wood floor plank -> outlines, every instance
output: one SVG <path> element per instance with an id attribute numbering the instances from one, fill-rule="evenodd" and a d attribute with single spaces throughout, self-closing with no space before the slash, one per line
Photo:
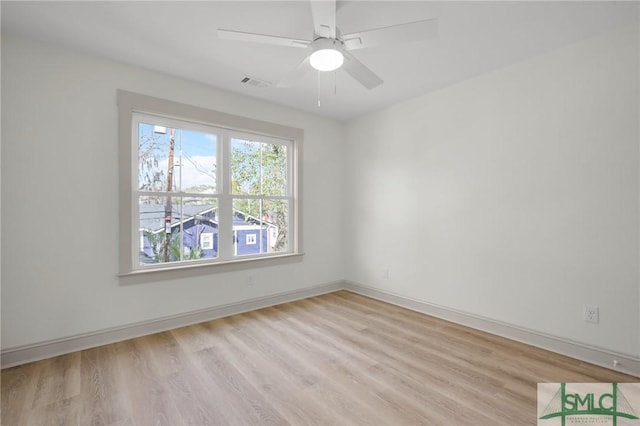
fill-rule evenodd
<path id="1" fill-rule="evenodd" d="M 266 401 L 259 392 L 255 389 L 253 384 L 245 380 L 241 372 L 226 358 L 223 350 L 215 346 L 196 353 L 203 368 L 202 372 L 215 382 L 221 392 L 219 397 L 225 404 L 225 414 L 231 417 L 229 424 L 269 425 L 286 424 L 286 420 L 270 405 Z"/>
<path id="2" fill-rule="evenodd" d="M 1 400 L 0 423 L 7 426 L 32 425 L 347 425 L 536 425 L 536 390 L 538 382 L 639 382 L 637 378 L 395 306 L 346 291 L 341 291 L 121 342 L 3 370 L 1 374 Z"/>
<path id="3" fill-rule="evenodd" d="M 80 380 L 81 394 L 81 407 L 80 418 L 85 424 L 96 425 L 108 425 L 129 420 L 130 414 L 121 401 L 123 388 L 117 384 L 117 366 L 115 362 L 115 345 L 107 345 L 81 352 L 80 362 L 81 374 Z"/>
<path id="4" fill-rule="evenodd" d="M 18 367 L 2 370 L 0 382 L 1 386 L 0 390 L 1 398 L 0 423 L 3 424 L 13 425 L 24 424 L 27 417 L 31 412 L 37 389 L 37 385 L 44 362 L 28 364 Z"/>
<path id="5" fill-rule="evenodd" d="M 59 399 L 47 405 L 39 406 L 29 411 L 23 423 L 29 425 L 42 425 L 53 426 L 76 425 L 81 424 L 80 420 L 82 407 L 82 399 L 80 395 L 69 398 Z M 2 425 L 12 423 L 4 423 L 4 418 Z"/>
<path id="6" fill-rule="evenodd" d="M 33 408 L 54 403 L 61 398 L 70 398 L 79 395 L 80 389 L 80 382 L 79 353 L 75 353 L 52 358 L 44 361 L 41 369 L 32 406 Z"/>
<path id="7" fill-rule="evenodd" d="M 237 370 L 241 371 L 244 377 L 278 413 L 282 415 L 288 424 L 324 424 L 329 418 L 326 414 L 327 407 L 322 407 L 305 398 L 298 400 L 294 400 L 293 396 L 297 395 L 317 380 L 306 382 L 300 382 L 296 376 L 292 374 L 277 361 L 263 356 L 260 349 L 250 344 L 250 340 L 243 338 L 242 334 L 231 333 L 227 338 L 229 344 L 226 356 L 232 363 Z M 266 331 L 265 337 L 270 340 L 275 338 Z M 333 417 L 334 422 L 339 419 Z"/>

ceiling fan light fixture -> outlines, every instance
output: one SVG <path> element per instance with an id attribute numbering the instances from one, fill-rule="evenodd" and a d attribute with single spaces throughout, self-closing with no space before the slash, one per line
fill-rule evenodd
<path id="1" fill-rule="evenodd" d="M 314 42 L 314 50 L 309 59 L 312 67 L 319 71 L 332 71 L 341 67 L 344 61 L 344 56 L 337 45 L 337 41 L 330 39 L 319 39 Z"/>
<path id="2" fill-rule="evenodd" d="M 319 71 L 332 71 L 337 69 L 341 67 L 344 61 L 344 57 L 342 53 L 336 50 L 332 49 L 321 49 L 313 52 L 310 58 L 310 63 L 312 67 Z"/>

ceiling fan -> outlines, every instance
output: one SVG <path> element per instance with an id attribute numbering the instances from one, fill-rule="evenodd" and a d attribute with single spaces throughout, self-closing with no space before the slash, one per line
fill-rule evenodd
<path id="1" fill-rule="evenodd" d="M 384 81 L 349 52 L 354 50 L 395 43 L 423 40 L 435 37 L 437 33 L 437 19 L 423 20 L 396 25 L 343 35 L 336 26 L 336 0 L 311 0 L 311 9 L 314 26 L 314 40 L 297 39 L 272 35 L 259 34 L 225 29 L 218 29 L 218 36 L 222 39 L 261 43 L 307 49 L 308 54 L 302 62 L 277 83 L 277 87 L 290 87 L 312 68 L 321 71 L 332 71 L 342 67 L 351 76 L 369 90 L 381 85 Z"/>

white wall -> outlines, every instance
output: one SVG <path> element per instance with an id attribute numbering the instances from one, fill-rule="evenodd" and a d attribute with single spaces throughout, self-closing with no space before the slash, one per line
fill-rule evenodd
<path id="1" fill-rule="evenodd" d="M 348 280 L 374 288 L 636 357 L 640 356 L 639 235 L 639 150 L 638 27 L 602 35 L 376 112 L 348 123 L 346 210 L 350 213 L 346 224 Z M 582 307 L 586 303 L 600 306 L 600 324 L 583 323 Z M 389 267 L 389 280 L 382 278 L 382 267 Z"/>
<path id="2" fill-rule="evenodd" d="M 7 348 L 75 335 L 332 282 L 344 277 L 342 254 L 337 243 L 342 235 L 342 215 L 338 208 L 344 167 L 339 152 L 344 143 L 343 124 L 301 112 L 171 77 L 3 34 L 2 45 L 2 347 Z M 304 187 L 304 258 L 302 262 L 241 272 L 211 273 L 178 280 L 163 280 L 142 284 L 125 284 L 118 279 L 118 145 L 116 89 L 122 89 L 257 119 L 305 129 L 303 169 Z M 248 274 L 255 276 L 255 285 L 247 286 Z"/>

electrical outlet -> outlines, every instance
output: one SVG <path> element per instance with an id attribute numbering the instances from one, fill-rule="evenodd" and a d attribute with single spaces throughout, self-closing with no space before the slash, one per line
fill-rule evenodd
<path id="1" fill-rule="evenodd" d="M 249 286 L 253 286 L 255 284 L 255 280 L 253 275 L 249 275 L 247 278 L 247 285 Z"/>
<path id="2" fill-rule="evenodd" d="M 584 307 L 583 318 L 585 322 L 595 323 L 595 324 L 599 323 L 599 309 L 597 306 L 589 305 L 585 304 Z"/>
<path id="3" fill-rule="evenodd" d="M 383 267 L 382 272 L 382 278 L 385 279 L 389 279 L 389 268 L 387 267 Z"/>

